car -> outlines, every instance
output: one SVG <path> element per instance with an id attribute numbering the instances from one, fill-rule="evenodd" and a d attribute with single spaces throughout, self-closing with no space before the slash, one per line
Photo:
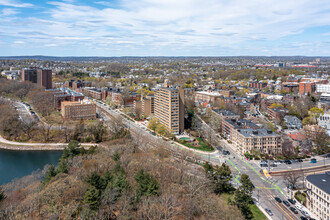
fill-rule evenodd
<path id="1" fill-rule="evenodd" d="M 273 163 L 274 164 L 270 164 L 271 167 L 277 167 L 277 164 Z"/>
<path id="2" fill-rule="evenodd" d="M 280 203 L 283 201 L 278 197 L 275 197 L 275 200 Z"/>
<path id="3" fill-rule="evenodd" d="M 302 210 L 302 206 L 300 204 L 296 204 L 295 206 L 300 212 Z"/>
<path id="4" fill-rule="evenodd" d="M 312 158 L 311 161 L 311 163 L 317 163 L 317 160 L 314 158 Z"/>
<path id="5" fill-rule="evenodd" d="M 330 154 L 329 153 L 326 157 L 326 158 L 330 158 Z"/>
<path id="6" fill-rule="evenodd" d="M 268 163 L 268 161 L 266 160 L 261 160 L 260 164 L 261 163 Z"/>
<path id="7" fill-rule="evenodd" d="M 273 215 L 272 211 L 270 209 L 266 208 L 265 210 L 271 217 Z"/>
<path id="8" fill-rule="evenodd" d="M 307 211 L 303 210 L 301 210 L 301 212 L 304 216 L 309 217 L 310 217 L 309 213 Z"/>
<path id="9" fill-rule="evenodd" d="M 290 204 L 288 201 L 284 200 L 283 203 L 287 206 L 288 206 L 289 208 Z"/>
<path id="10" fill-rule="evenodd" d="M 300 216 L 300 219 L 303 220 L 307 220 L 309 219 L 303 216 Z"/>
<path id="11" fill-rule="evenodd" d="M 288 160 L 283 161 L 287 164 L 291 164 L 293 163 L 289 160 Z"/>
<path id="12" fill-rule="evenodd" d="M 294 205 L 296 202 L 294 199 L 288 199 L 289 202 Z"/>
<path id="13" fill-rule="evenodd" d="M 291 160 L 291 163 L 296 163 L 298 161 L 296 160 Z"/>
<path id="14" fill-rule="evenodd" d="M 261 162 L 260 167 L 268 167 L 268 164 L 262 163 Z"/>
<path id="15" fill-rule="evenodd" d="M 281 163 L 281 161 L 275 161 L 276 166 L 277 165 L 280 165 Z"/>
<path id="16" fill-rule="evenodd" d="M 290 210 L 295 214 L 298 214 L 298 212 L 295 208 L 291 207 L 290 206 Z"/>
<path id="17" fill-rule="evenodd" d="M 298 158 L 298 162 L 302 162 L 304 161 L 300 158 L 299 160 Z"/>

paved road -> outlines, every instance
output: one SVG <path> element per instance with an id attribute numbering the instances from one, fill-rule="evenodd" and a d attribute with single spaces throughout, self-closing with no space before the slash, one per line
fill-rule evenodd
<path id="1" fill-rule="evenodd" d="M 257 169 L 247 161 L 241 159 L 224 140 L 218 138 L 216 132 L 209 137 L 213 138 L 212 142 L 218 143 L 218 152 L 215 154 L 209 153 L 191 152 L 197 155 L 205 161 L 209 161 L 213 164 L 219 165 L 224 162 L 232 167 L 234 171 L 233 173 L 234 177 L 233 185 L 239 186 L 239 177 L 243 172 L 249 175 L 256 189 L 254 191 L 253 196 L 262 208 L 267 208 L 271 209 L 274 215 L 271 217 L 274 219 L 289 219 L 293 220 L 298 219 L 301 214 L 296 215 L 287 207 L 284 204 L 276 202 L 274 198 L 279 197 L 283 200 L 287 199 L 286 196 L 286 191 L 283 191 L 277 184 L 276 180 L 271 179 L 267 179 L 261 175 L 258 168 Z M 147 147 L 150 148 L 161 145 L 169 147 L 175 147 L 165 141 L 151 134 L 136 123 L 126 119 L 123 120 L 126 126 L 130 128 L 132 134 L 137 141 L 142 139 L 147 141 Z M 98 107 L 110 114 L 108 115 L 118 116 L 119 112 L 109 109 L 108 107 L 98 103 Z M 232 154 L 226 157 L 221 153 L 223 149 L 229 150 Z M 111 120 L 109 117 L 108 119 L 105 120 Z M 208 126 L 204 124 L 203 126 Z"/>

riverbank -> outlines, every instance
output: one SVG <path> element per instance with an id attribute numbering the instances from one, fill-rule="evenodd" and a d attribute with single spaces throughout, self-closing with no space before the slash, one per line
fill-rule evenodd
<path id="1" fill-rule="evenodd" d="M 51 151 L 64 150 L 64 148 L 69 144 L 67 143 L 24 143 L 11 141 L 4 139 L 1 135 L 0 138 L 0 149 L 10 150 L 23 151 Z M 81 146 L 88 148 L 91 146 L 94 146 L 99 144 L 94 143 L 81 143 Z"/>

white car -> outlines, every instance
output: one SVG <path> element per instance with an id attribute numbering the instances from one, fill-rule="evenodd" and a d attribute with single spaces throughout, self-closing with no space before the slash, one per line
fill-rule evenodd
<path id="1" fill-rule="evenodd" d="M 301 210 L 301 212 L 304 216 L 309 217 L 310 217 L 309 213 L 307 211 L 303 210 Z"/>
<path id="2" fill-rule="evenodd" d="M 294 206 L 300 211 L 301 211 L 303 207 L 301 205 L 297 204 Z"/>

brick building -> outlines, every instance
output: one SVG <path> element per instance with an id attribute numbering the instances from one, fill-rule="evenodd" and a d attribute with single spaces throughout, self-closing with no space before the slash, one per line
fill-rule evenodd
<path id="1" fill-rule="evenodd" d="M 218 93 L 219 92 L 203 91 L 199 91 L 195 92 L 195 102 L 202 103 L 213 103 L 217 100 L 215 99 L 222 97 L 222 94 Z"/>
<path id="2" fill-rule="evenodd" d="M 272 108 L 269 106 L 268 105 L 267 112 L 267 113 L 271 120 L 274 121 L 283 119 L 286 114 L 288 113 L 288 110 L 280 107 L 276 108 Z"/>
<path id="3" fill-rule="evenodd" d="M 26 68 L 22 70 L 22 81 L 25 82 L 29 82 L 34 83 L 41 87 L 43 87 L 47 89 L 51 89 L 52 87 L 52 70 L 50 69 L 42 69 L 34 67 L 29 67 L 31 68 Z"/>
<path id="4" fill-rule="evenodd" d="M 86 100 L 82 101 L 76 101 L 72 102 L 68 101 L 63 101 L 61 104 L 61 109 L 62 117 L 65 119 L 73 120 L 88 119 L 96 119 L 96 106 L 95 102 L 85 101 Z"/>
<path id="5" fill-rule="evenodd" d="M 251 152 L 252 150 L 257 151 L 264 154 L 275 155 L 280 154 L 282 151 L 282 147 L 281 138 L 279 134 L 275 133 L 270 130 L 262 128 L 257 129 L 253 129 L 249 128 L 247 129 L 238 129 L 236 135 L 237 136 L 234 136 L 232 141 L 233 141 L 239 153 L 242 155 L 246 152 Z"/>
<path id="6" fill-rule="evenodd" d="M 233 118 L 231 119 L 226 119 L 222 121 L 222 131 L 223 135 L 229 139 L 236 139 L 236 134 L 238 129 L 245 129 L 249 128 L 256 129 L 260 127 L 248 120 L 244 119 L 237 119 Z"/>
<path id="7" fill-rule="evenodd" d="M 146 118 L 154 114 L 155 104 L 154 96 L 147 96 L 145 97 L 141 97 L 143 98 L 139 101 L 134 101 L 134 111 L 136 116 L 140 115 L 144 118 Z"/>
<path id="8" fill-rule="evenodd" d="M 184 90 L 180 88 L 174 87 L 162 87 L 157 91 L 155 93 L 155 116 L 160 122 L 166 126 L 175 133 L 180 133 L 184 131 Z"/>
<path id="9" fill-rule="evenodd" d="M 261 82 L 254 81 L 256 82 L 249 82 L 249 86 L 250 88 L 254 88 L 261 89 L 266 87 L 267 85 L 267 83 Z"/>
<path id="10" fill-rule="evenodd" d="M 46 92 L 50 92 L 53 93 L 54 97 L 54 102 L 53 104 L 55 109 L 60 110 L 61 108 L 61 103 L 64 101 L 80 101 L 84 99 L 84 95 L 81 93 L 71 90 L 67 88 L 57 88 L 59 89 L 54 89 L 46 90 Z"/>

